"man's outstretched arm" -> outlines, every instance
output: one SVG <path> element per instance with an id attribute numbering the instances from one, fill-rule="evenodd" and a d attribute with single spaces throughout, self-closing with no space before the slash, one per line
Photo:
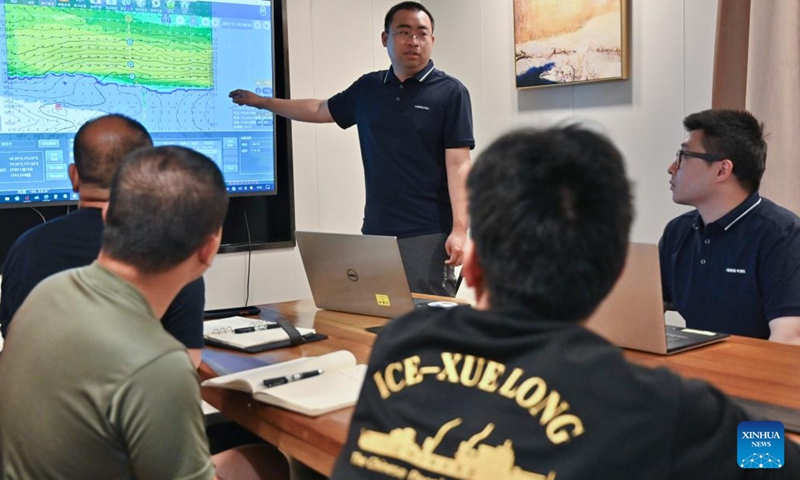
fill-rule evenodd
<path id="1" fill-rule="evenodd" d="M 237 89 L 229 93 L 229 96 L 236 105 L 243 105 L 261 109 L 266 109 L 280 116 L 293 120 L 312 123 L 330 123 L 334 121 L 328 108 L 327 100 L 315 99 L 291 99 L 291 100 L 260 96 L 250 91 L 241 89 Z"/>

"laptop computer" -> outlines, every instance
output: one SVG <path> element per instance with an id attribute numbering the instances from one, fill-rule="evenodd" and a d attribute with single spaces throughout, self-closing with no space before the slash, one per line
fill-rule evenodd
<path id="1" fill-rule="evenodd" d="M 412 298 L 396 237 L 314 232 L 295 231 L 297 243 L 315 304 L 318 308 L 351 313 L 391 318 L 405 314 L 415 308 L 428 305 L 432 301 Z"/>
<path id="2" fill-rule="evenodd" d="M 730 335 L 665 325 L 658 248 L 655 244 L 631 243 L 625 267 L 619 279 L 611 291 L 591 317 L 587 321 L 585 326 L 620 347 L 667 355 L 720 341 Z"/>

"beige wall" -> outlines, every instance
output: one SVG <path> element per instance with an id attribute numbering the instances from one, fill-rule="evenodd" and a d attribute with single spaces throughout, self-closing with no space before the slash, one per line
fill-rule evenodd
<path id="1" fill-rule="evenodd" d="M 438 67 L 460 79 L 471 91 L 477 146 L 474 155 L 505 130 L 522 125 L 545 125 L 564 120 L 586 121 L 609 134 L 625 154 L 635 187 L 637 216 L 632 237 L 638 241 L 656 242 L 666 221 L 684 210 L 671 203 L 666 170 L 684 136 L 681 121 L 686 114 L 710 107 L 716 0 L 631 0 L 631 76 L 629 81 L 517 91 L 513 84 L 513 2 L 509 0 L 426 0 L 426 4 L 436 19 L 436 42 L 433 58 Z M 292 98 L 326 98 L 349 86 L 361 73 L 388 67 L 388 57 L 378 41 L 385 12 L 396 0 L 292 0 L 288 2 L 291 84 Z M 293 123 L 293 133 L 296 222 L 298 229 L 350 232 L 359 232 L 364 197 L 363 176 L 355 127 L 343 132 L 334 125 L 308 125 Z M 249 304 L 263 303 L 311 296 L 296 249 L 253 252 Z M 247 253 L 220 255 L 207 276 L 207 309 L 237 306 L 245 303 Z"/>

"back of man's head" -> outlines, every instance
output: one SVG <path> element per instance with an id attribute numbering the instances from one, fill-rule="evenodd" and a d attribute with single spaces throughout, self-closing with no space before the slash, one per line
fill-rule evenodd
<path id="1" fill-rule="evenodd" d="M 621 154 L 607 138 L 577 125 L 542 130 L 523 129 L 505 135 L 488 147 L 477 159 L 468 179 L 471 233 L 483 272 L 492 308 L 524 308 L 549 319 L 577 321 L 587 317 L 608 293 L 621 272 L 627 252 L 629 231 L 633 215 L 629 182 L 626 177 Z"/>
<path id="2" fill-rule="evenodd" d="M 139 149 L 124 159 L 113 179 L 103 238 L 103 251 L 111 257 L 136 267 L 140 272 L 148 274 L 164 272 L 186 260 L 221 228 L 227 211 L 228 197 L 220 169 L 207 157 L 190 149 L 174 146 Z"/>
<path id="3" fill-rule="evenodd" d="M 759 189 L 761 180 L 766 168 L 767 145 L 763 133 L 763 125 L 749 112 L 742 110 L 707 110 L 688 115 L 683 122 L 684 126 L 687 131 L 701 130 L 703 134 L 702 144 L 707 153 L 729 158 L 733 163 L 733 174 L 745 190 L 751 192 Z"/>
<path id="4" fill-rule="evenodd" d="M 153 146 L 152 138 L 144 126 L 134 119 L 118 114 L 112 114 L 96 118 L 82 125 L 76 134 L 73 147 L 73 154 L 76 168 L 82 183 L 96 186 L 97 188 L 108 189 L 112 178 L 121 160 L 128 154 L 137 149 Z"/>

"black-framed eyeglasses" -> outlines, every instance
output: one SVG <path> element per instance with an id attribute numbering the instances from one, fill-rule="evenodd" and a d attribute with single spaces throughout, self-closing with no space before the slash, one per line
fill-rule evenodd
<path id="1" fill-rule="evenodd" d="M 723 156 L 713 154 L 697 152 L 681 149 L 676 152 L 676 157 L 675 162 L 677 168 L 680 168 L 682 163 L 687 157 L 691 157 L 701 159 L 707 162 L 712 162 L 721 161 L 727 158 Z"/>
<path id="2" fill-rule="evenodd" d="M 414 33 L 410 31 L 406 30 L 399 30 L 395 31 L 388 32 L 397 38 L 401 39 L 402 41 L 406 41 L 415 38 L 421 42 L 427 42 L 429 38 L 429 33 L 424 31 Z"/>

